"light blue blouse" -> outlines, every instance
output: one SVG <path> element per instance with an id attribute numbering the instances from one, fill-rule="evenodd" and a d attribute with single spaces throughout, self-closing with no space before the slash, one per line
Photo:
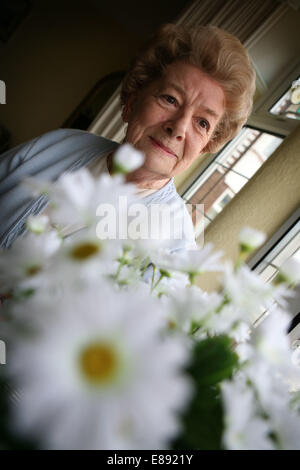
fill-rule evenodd
<path id="1" fill-rule="evenodd" d="M 9 150 L 0 156 L 0 246 L 8 248 L 16 238 L 24 232 L 26 219 L 31 214 L 38 214 L 44 209 L 48 202 L 44 195 L 34 200 L 29 192 L 20 182 L 26 177 L 35 176 L 46 181 L 55 181 L 63 172 L 76 170 L 87 165 L 101 155 L 115 150 L 119 144 L 88 132 L 74 129 L 58 129 L 45 134 Z M 176 224 L 183 224 L 182 238 L 176 240 L 173 246 L 173 251 L 196 248 L 195 236 L 192 222 L 184 203 L 176 189 L 172 178 L 163 188 L 143 198 L 143 202 L 148 206 L 152 204 L 169 204 L 176 209 Z M 180 208 L 180 216 L 178 219 L 178 208 Z"/>

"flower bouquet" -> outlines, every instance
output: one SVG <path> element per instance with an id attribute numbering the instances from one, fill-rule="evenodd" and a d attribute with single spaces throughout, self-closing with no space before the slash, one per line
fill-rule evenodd
<path id="1" fill-rule="evenodd" d="M 0 339 L 6 347 L 6 361 L 0 364 L 0 449 L 300 449 L 300 422 L 299 365 L 291 361 L 291 350 L 286 331 L 291 318 L 286 311 L 286 298 L 291 295 L 291 285 L 299 281 L 299 265 L 294 259 L 285 264 L 273 284 L 266 284 L 244 264 L 244 257 L 264 241 L 263 235 L 247 227 L 239 234 L 240 257 L 236 265 L 221 261 L 221 254 L 208 244 L 201 249 L 175 253 L 168 242 L 131 236 L 116 238 L 111 235 L 116 219 L 120 227 L 126 220 L 118 203 L 120 197 L 125 197 L 129 204 L 136 202 L 135 186 L 127 183 L 124 174 L 141 164 L 141 157 L 128 147 L 121 147 L 115 158 L 114 176 L 103 175 L 94 180 L 86 169 L 62 176 L 54 183 L 27 181 L 34 195 L 47 194 L 49 201 L 47 213 L 27 219 L 27 233 L 16 241 L 10 250 L 0 252 L 0 291 L 6 298 L 0 310 Z M 221 289 L 210 293 L 204 292 L 195 282 L 198 276 L 207 271 L 218 271 Z M 253 318 L 263 309 L 270 313 L 258 327 L 253 328 Z M 64 236 L 65 226 L 71 227 L 71 235 Z M 102 219 L 108 207 L 116 209 L 111 213 Z"/>

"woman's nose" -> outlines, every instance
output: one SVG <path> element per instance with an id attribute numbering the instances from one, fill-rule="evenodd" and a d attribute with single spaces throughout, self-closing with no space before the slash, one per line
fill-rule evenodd
<path id="1" fill-rule="evenodd" d="M 178 139 L 176 140 L 182 141 L 185 137 L 186 132 L 188 127 L 189 118 L 187 114 L 176 114 L 170 119 L 169 119 L 163 123 L 163 128 L 170 138 L 171 137 Z"/>

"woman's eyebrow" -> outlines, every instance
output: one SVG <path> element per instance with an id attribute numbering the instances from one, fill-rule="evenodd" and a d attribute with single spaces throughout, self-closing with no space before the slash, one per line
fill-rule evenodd
<path id="1" fill-rule="evenodd" d="M 203 108 L 206 113 L 217 119 L 220 117 L 218 113 L 217 113 L 213 110 L 209 108 L 205 107 Z"/>
<path id="2" fill-rule="evenodd" d="M 176 90 L 184 97 L 186 96 L 186 93 L 184 89 L 179 85 L 173 82 L 167 82 L 167 84 L 166 85 L 175 89 Z M 212 109 L 207 107 L 204 107 L 203 110 L 208 114 L 214 118 L 217 119 L 220 117 L 218 113 Z"/>
<path id="3" fill-rule="evenodd" d="M 167 87 L 171 87 L 173 88 L 177 91 L 183 96 L 186 96 L 186 92 L 185 91 L 181 86 L 176 84 L 177 83 L 172 82 L 168 82 L 166 83 Z"/>

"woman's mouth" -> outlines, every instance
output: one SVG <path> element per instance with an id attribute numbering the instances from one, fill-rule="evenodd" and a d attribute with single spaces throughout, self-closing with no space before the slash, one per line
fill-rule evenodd
<path id="1" fill-rule="evenodd" d="M 174 158 L 174 157 L 177 158 L 177 156 L 172 150 L 165 146 L 159 141 L 150 136 L 150 140 L 153 145 L 157 148 L 158 148 L 168 155 Z"/>

